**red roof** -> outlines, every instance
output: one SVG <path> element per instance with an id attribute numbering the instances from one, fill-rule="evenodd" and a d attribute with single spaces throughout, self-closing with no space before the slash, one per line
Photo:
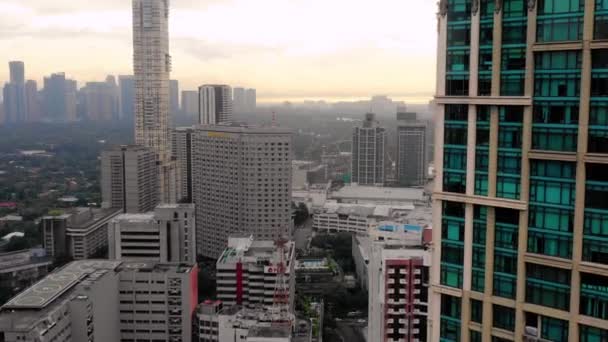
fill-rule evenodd
<path id="1" fill-rule="evenodd" d="M 17 207 L 17 203 L 15 202 L 0 202 L 0 208 L 15 208 Z"/>

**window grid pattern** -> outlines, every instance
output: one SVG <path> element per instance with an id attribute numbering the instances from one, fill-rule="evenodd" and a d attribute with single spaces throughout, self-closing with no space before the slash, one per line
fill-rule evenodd
<path id="1" fill-rule="evenodd" d="M 469 79 L 470 75 L 469 70 L 470 39 L 471 21 L 471 0 L 452 0 L 448 2 L 447 25 L 447 55 L 446 86 L 446 95 L 451 96 L 468 96 Z"/>
<path id="2" fill-rule="evenodd" d="M 528 263 L 526 266 L 526 302 L 539 305 L 566 311 L 569 311 L 570 305 L 570 298 L 571 276 L 570 271 L 541 265 Z"/>
<path id="3" fill-rule="evenodd" d="M 605 200 L 608 198 L 608 166 L 601 164 L 587 164 L 586 181 L 585 206 L 585 215 L 583 235 L 583 260 L 608 265 L 608 201 Z"/>
<path id="4" fill-rule="evenodd" d="M 515 199 L 520 199 L 521 177 L 522 147 L 523 121 L 523 107 L 500 107 L 499 112 L 498 153 L 497 178 L 497 183 L 496 196 L 504 198 Z"/>
<path id="5" fill-rule="evenodd" d="M 591 96 L 588 139 L 588 152 L 595 153 L 608 153 L 608 49 L 592 50 L 592 73 Z"/>
<path id="6" fill-rule="evenodd" d="M 582 39 L 584 10 L 584 0 L 539 0 L 537 14 L 537 42 L 576 41 Z"/>
<path id="7" fill-rule="evenodd" d="M 446 105 L 444 132 L 444 169 L 443 190 L 447 192 L 462 193 L 466 192 L 467 143 L 468 111 L 468 105 Z"/>
<path id="8" fill-rule="evenodd" d="M 493 57 L 493 39 L 494 17 L 494 10 L 495 0 L 480 0 L 480 26 L 479 49 L 478 91 L 478 96 L 487 96 L 491 95 L 491 84 Z"/>
<path id="9" fill-rule="evenodd" d="M 575 152 L 577 148 L 580 86 L 582 56 L 580 51 L 556 51 L 552 52 L 543 52 L 535 54 L 535 76 L 533 122 L 532 148 L 536 150 Z"/>
<path id="10" fill-rule="evenodd" d="M 441 249 L 441 262 L 440 281 L 442 285 L 458 288 L 462 288 L 463 278 L 464 250 L 465 209 L 464 204 L 445 201 L 443 205 L 442 234 Z"/>
<path id="11" fill-rule="evenodd" d="M 580 314 L 604 320 L 608 320 L 608 277 L 593 274 L 581 273 L 581 279 L 580 288 L 581 292 L 580 297 Z"/>
<path id="12" fill-rule="evenodd" d="M 441 299 L 440 333 L 440 342 L 461 342 L 461 300 L 460 298 L 442 294 Z"/>
<path id="13" fill-rule="evenodd" d="M 529 252 L 568 259 L 572 258 L 573 242 L 573 228 L 575 204 L 576 172 L 576 163 L 566 162 L 538 160 L 532 160 L 531 163 L 529 215 L 527 248 Z"/>
<path id="14" fill-rule="evenodd" d="M 608 0 L 596 0 L 595 13 L 594 38 L 594 39 L 598 40 L 603 39 L 608 39 Z"/>
<path id="15" fill-rule="evenodd" d="M 488 192 L 488 182 L 489 160 L 489 130 L 490 106 L 478 106 L 477 109 L 476 133 L 475 180 L 475 195 L 487 196 Z"/>
<path id="16" fill-rule="evenodd" d="M 516 292 L 517 274 L 518 227 L 519 217 L 519 213 L 517 210 L 496 208 L 495 237 L 494 262 L 494 267 L 493 284 L 494 282 L 493 295 L 511 299 L 515 299 Z"/>
<path id="17" fill-rule="evenodd" d="M 505 0 L 503 3 L 502 52 L 501 75 L 501 83 L 500 96 L 523 96 L 524 92 L 527 37 L 527 15 L 528 13 L 526 1 L 522 0 Z"/>

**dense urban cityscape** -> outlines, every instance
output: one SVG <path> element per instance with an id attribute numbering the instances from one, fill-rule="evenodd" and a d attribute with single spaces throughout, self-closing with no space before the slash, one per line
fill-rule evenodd
<path id="1" fill-rule="evenodd" d="M 172 3 L 168 0 L 132 0 L 120 5 L 129 10 L 133 73 L 108 74 L 105 80 L 78 80 L 62 71 L 28 74 L 28 60 L 7 59 L 8 76 L 0 97 L 0 342 L 82 342 L 93 341 L 150 342 L 358 342 L 407 341 L 456 342 L 554 341 L 608 342 L 608 148 L 608 22 L 608 0 L 439 0 L 432 14 L 436 19 L 436 70 L 422 77 L 435 80 L 434 95 L 419 103 L 371 93 L 367 99 L 285 101 L 264 101 L 271 96 L 249 82 L 183 82 L 171 73 L 178 61 L 172 57 Z"/>

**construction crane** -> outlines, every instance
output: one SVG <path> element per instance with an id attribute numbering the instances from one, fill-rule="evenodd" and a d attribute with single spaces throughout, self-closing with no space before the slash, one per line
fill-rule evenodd
<path id="1" fill-rule="evenodd" d="M 286 274 L 287 270 L 287 264 L 285 258 L 285 249 L 288 241 L 283 238 L 279 238 L 275 241 L 276 249 L 278 254 L 275 267 L 276 271 L 276 278 L 273 298 L 272 317 L 272 326 L 287 326 L 291 327 L 293 325 L 292 316 L 290 313 L 290 305 L 289 286 Z"/>

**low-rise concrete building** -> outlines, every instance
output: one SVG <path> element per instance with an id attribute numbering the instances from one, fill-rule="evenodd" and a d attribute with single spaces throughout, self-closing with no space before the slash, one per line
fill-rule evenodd
<path id="1" fill-rule="evenodd" d="M 0 334 L 3 342 L 115 341 L 190 341 L 192 334 L 191 318 L 197 302 L 197 283 L 198 267 L 189 265 L 115 261 L 111 260 L 83 260 L 73 262 L 48 276 L 12 299 L 0 309 Z"/>
<path id="2" fill-rule="evenodd" d="M 368 234 L 369 230 L 377 226 L 379 222 L 387 220 L 399 220 L 415 209 L 414 205 L 402 205 L 404 206 L 390 205 L 348 204 L 331 202 L 325 204 L 322 210 L 315 213 L 313 217 L 313 229 L 317 231 L 331 233 L 344 232 L 348 232 L 360 234 Z"/>
<path id="3" fill-rule="evenodd" d="M 109 255 L 111 259 L 133 261 L 138 260 L 164 262 L 185 262 L 192 263 L 196 262 L 196 243 L 195 234 L 196 228 L 194 204 L 164 204 L 156 207 L 155 211 L 142 214 L 121 214 L 110 221 L 107 238 L 109 242 Z"/>
<path id="4" fill-rule="evenodd" d="M 63 210 L 58 210 L 50 215 L 42 217 L 43 245 L 47 252 L 47 255 L 56 258 L 71 258 L 77 260 L 88 259 L 98 257 L 105 257 L 105 252 L 108 246 L 107 231 L 108 222 L 121 213 L 121 210 L 116 208 L 105 209 L 87 208 L 82 207 Z"/>

